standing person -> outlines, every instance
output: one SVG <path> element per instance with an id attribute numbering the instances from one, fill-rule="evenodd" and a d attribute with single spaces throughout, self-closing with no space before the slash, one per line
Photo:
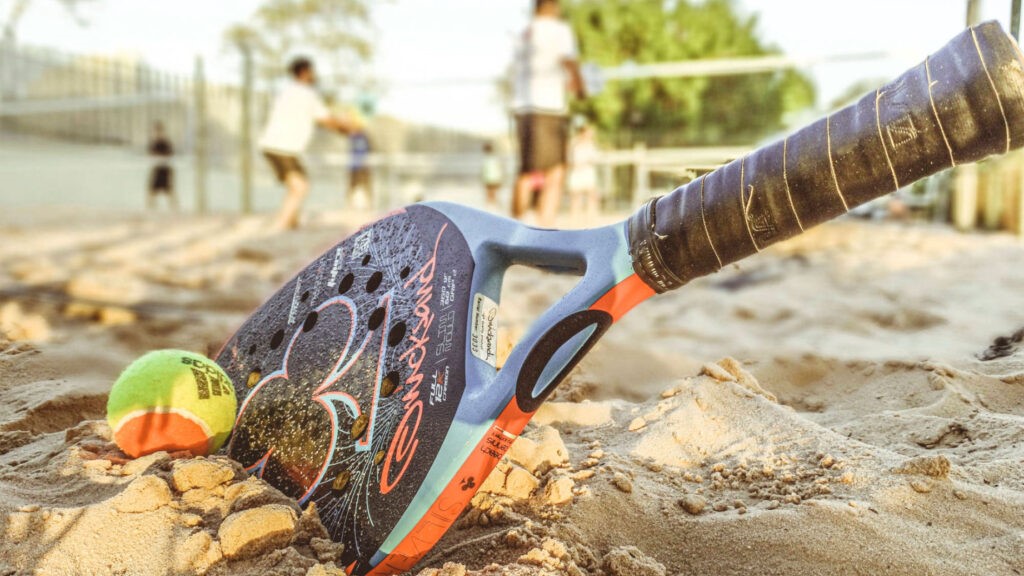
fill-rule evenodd
<path id="1" fill-rule="evenodd" d="M 370 168 L 367 161 L 371 148 L 370 142 L 363 126 L 359 125 L 349 134 L 350 152 L 350 175 L 348 197 L 348 205 L 363 210 L 367 205 L 368 199 L 372 198 L 372 185 Z"/>
<path id="2" fill-rule="evenodd" d="M 571 145 L 569 178 L 570 212 L 575 220 L 582 218 L 584 223 L 589 225 L 594 216 L 599 212 L 600 204 L 600 198 L 597 187 L 597 157 L 599 153 L 597 148 L 595 131 L 590 124 L 585 123 L 580 125 Z"/>
<path id="3" fill-rule="evenodd" d="M 319 94 L 314 89 L 316 79 L 313 61 L 304 57 L 298 57 L 292 61 L 288 69 L 292 80 L 277 96 L 272 106 L 268 121 L 259 143 L 260 148 L 270 164 L 277 178 L 286 187 L 286 195 L 276 218 L 275 227 L 281 230 L 298 228 L 300 209 L 309 189 L 308 177 L 299 157 L 306 149 L 317 125 L 343 133 L 349 133 L 353 128 L 348 121 L 331 115 Z"/>
<path id="4" fill-rule="evenodd" d="M 178 203 L 174 187 L 174 175 L 170 160 L 173 155 L 173 147 L 171 142 L 167 137 L 162 122 L 156 122 L 153 126 L 153 134 L 148 147 L 148 154 L 155 159 L 150 174 L 147 201 L 147 207 L 151 209 L 155 208 L 157 196 L 167 194 L 169 204 L 174 210 L 178 210 Z"/>
<path id="5" fill-rule="evenodd" d="M 487 207 L 493 209 L 497 207 L 497 195 L 503 180 L 503 172 L 500 158 L 494 151 L 493 144 L 486 141 L 483 145 L 484 156 L 481 175 L 486 194 Z"/>
<path id="6" fill-rule="evenodd" d="M 565 171 L 568 123 L 568 102 L 567 91 L 571 90 L 577 97 L 584 97 L 583 84 L 579 69 L 577 43 L 571 28 L 562 20 L 559 0 L 536 0 L 534 17 L 523 33 L 516 54 L 513 108 L 516 116 L 520 158 L 519 173 L 513 194 L 512 215 L 520 219 L 531 204 L 532 189 L 537 182 L 543 182 L 538 205 L 537 224 L 546 227 L 552 226 L 560 204 Z"/>

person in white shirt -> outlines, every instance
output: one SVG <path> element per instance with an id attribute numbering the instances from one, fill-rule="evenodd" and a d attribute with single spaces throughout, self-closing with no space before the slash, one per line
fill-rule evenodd
<path id="1" fill-rule="evenodd" d="M 300 209 L 309 189 L 308 176 L 299 158 L 312 138 L 316 125 L 343 133 L 349 133 L 354 127 L 350 121 L 332 115 L 315 89 L 316 76 L 312 60 L 300 56 L 290 63 L 289 70 L 292 80 L 276 97 L 271 109 L 270 115 L 259 142 L 259 147 L 270 164 L 277 178 L 286 188 L 286 195 L 277 216 L 275 227 L 282 230 L 298 228 Z"/>
<path id="2" fill-rule="evenodd" d="M 579 70 L 576 38 L 568 24 L 561 19 L 560 7 L 557 0 L 536 0 L 534 17 L 522 35 L 516 54 L 513 109 L 516 116 L 520 158 L 519 172 L 513 196 L 512 216 L 520 219 L 532 204 L 533 192 L 538 187 L 542 188 L 538 204 L 537 224 L 547 227 L 552 226 L 561 201 L 567 151 L 568 129 L 568 90 L 580 98 L 584 97 L 583 84 Z"/>

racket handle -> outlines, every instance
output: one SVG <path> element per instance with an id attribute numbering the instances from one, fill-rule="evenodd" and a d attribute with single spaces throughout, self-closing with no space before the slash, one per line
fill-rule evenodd
<path id="1" fill-rule="evenodd" d="M 875 92 L 777 142 L 758 149 L 666 195 L 650 201 L 628 221 L 630 252 L 637 275 L 658 293 L 673 289 L 848 211 L 854 207 L 944 169 L 1024 146 L 1024 60 L 1015 42 L 993 21 L 965 30 L 934 55 Z"/>

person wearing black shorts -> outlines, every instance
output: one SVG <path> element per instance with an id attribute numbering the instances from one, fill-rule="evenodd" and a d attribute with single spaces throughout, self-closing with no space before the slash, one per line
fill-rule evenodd
<path id="1" fill-rule="evenodd" d="M 531 206 L 534 190 L 540 188 L 541 192 L 537 208 L 537 224 L 544 227 L 552 227 L 561 202 L 568 143 L 568 121 L 567 90 L 571 88 L 577 97 L 583 97 L 583 83 L 580 75 L 575 37 L 570 27 L 560 17 L 560 7 L 557 0 L 536 0 L 535 15 L 521 37 L 517 51 L 515 67 L 514 101 L 519 149 L 519 171 L 513 196 L 512 217 L 522 218 Z"/>
<path id="2" fill-rule="evenodd" d="M 268 151 L 264 150 L 263 154 L 269 163 L 276 178 L 283 184 L 287 184 L 290 174 L 295 174 L 304 178 L 308 178 L 305 168 L 297 156 Z"/>
<path id="3" fill-rule="evenodd" d="M 162 123 L 158 122 L 153 125 L 153 136 L 148 148 L 148 152 L 155 160 L 150 173 L 148 184 L 147 207 L 151 209 L 155 208 L 157 196 L 166 195 L 170 205 L 173 209 L 178 210 L 178 203 L 174 188 L 174 173 L 170 161 L 173 154 L 173 147 L 166 135 Z"/>

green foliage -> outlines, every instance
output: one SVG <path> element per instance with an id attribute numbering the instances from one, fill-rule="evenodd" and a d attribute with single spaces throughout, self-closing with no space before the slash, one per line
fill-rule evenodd
<path id="1" fill-rule="evenodd" d="M 576 111 L 590 117 L 605 135 L 614 135 L 615 145 L 627 145 L 633 141 L 644 141 L 650 146 L 708 145 L 734 143 L 749 143 L 781 128 L 784 115 L 814 104 L 814 87 L 806 76 L 790 70 L 781 72 L 709 77 L 663 78 L 609 82 L 601 94 L 577 105 Z M 575 0 L 564 3 L 564 11 L 578 37 L 583 60 L 606 66 L 617 66 L 630 61 L 638 64 L 699 59 L 758 56 L 778 53 L 776 49 L 761 42 L 756 36 L 757 17 L 740 15 L 731 0 Z"/>
<path id="2" fill-rule="evenodd" d="M 352 83 L 355 70 L 370 57 L 372 52 L 370 18 L 371 0 L 264 0 L 249 23 L 234 26 L 225 33 L 229 44 L 254 52 L 257 58 L 259 72 L 265 79 L 279 78 L 285 71 L 288 59 L 299 52 L 316 58 L 320 73 L 330 88 Z"/>

